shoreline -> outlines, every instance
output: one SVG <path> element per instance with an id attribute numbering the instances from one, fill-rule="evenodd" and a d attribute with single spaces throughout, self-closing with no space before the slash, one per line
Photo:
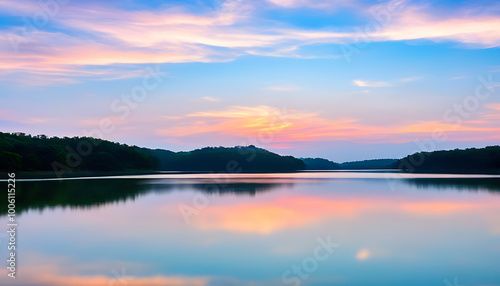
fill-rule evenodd
<path id="1" fill-rule="evenodd" d="M 386 173 L 415 174 L 439 174 L 462 175 L 500 175 L 500 170 L 457 171 L 456 170 L 444 171 L 427 171 L 405 172 L 398 169 L 339 169 L 337 170 L 306 170 L 284 171 L 256 171 L 236 172 L 206 171 L 154 171 L 150 170 L 144 171 L 126 171 L 104 172 L 83 171 L 75 172 L 59 177 L 56 176 L 54 172 L 16 172 L 16 178 L 33 180 L 40 179 L 49 179 L 53 180 L 62 179 L 69 179 L 93 177 L 96 178 L 100 177 L 121 176 L 157 175 L 166 174 L 237 174 L 256 174 L 260 173 L 265 174 L 293 173 L 336 172 L 357 172 L 361 173 L 365 172 Z M 0 181 L 4 181 L 1 177 Z"/>

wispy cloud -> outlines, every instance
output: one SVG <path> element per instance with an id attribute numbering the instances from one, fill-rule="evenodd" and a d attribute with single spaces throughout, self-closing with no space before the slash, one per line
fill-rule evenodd
<path id="1" fill-rule="evenodd" d="M 485 106 L 487 108 L 493 110 L 500 111 L 500 104 L 489 104 Z"/>
<path id="2" fill-rule="evenodd" d="M 390 25 L 386 30 L 373 36 L 379 40 L 404 40 L 427 39 L 437 41 L 451 41 L 466 44 L 470 47 L 483 48 L 488 48 L 495 47 L 500 45 L 500 30 L 496 28 L 500 25 L 500 17 L 493 15 L 476 15 L 467 13 L 467 11 L 458 14 L 453 14 L 443 17 L 443 15 L 433 15 L 426 12 L 424 8 L 420 7 L 411 7 L 397 15 L 394 24 Z"/>
<path id="3" fill-rule="evenodd" d="M 221 100 L 220 98 L 205 96 L 207 97 L 202 97 L 201 100 L 211 102 L 217 102 Z"/>
<path id="4" fill-rule="evenodd" d="M 14 122 L 25 125 L 41 125 L 49 122 L 54 119 L 53 118 L 41 117 L 25 117 L 22 115 L 14 113 L 11 111 L 7 109 L 1 110 L 0 108 L 0 121 L 5 121 Z"/>
<path id="5" fill-rule="evenodd" d="M 88 76 L 89 66 L 114 66 L 122 64 L 133 65 L 155 63 L 213 62 L 230 61 L 247 54 L 296 58 L 311 58 L 300 50 L 301 46 L 349 43 L 356 42 L 359 37 L 356 27 L 330 28 L 301 28 L 281 20 L 261 18 L 259 2 L 225 1 L 216 11 L 209 9 L 194 13 L 182 7 L 161 8 L 149 11 L 141 10 L 124 10 L 107 5 L 80 2 L 65 6 L 51 21 L 61 28 L 57 31 L 52 30 L 32 32 L 26 44 L 21 46 L 19 54 L 12 54 L 10 38 L 14 35 L 23 36 L 23 27 L 10 27 L 0 31 L 0 58 L 2 62 L 0 73 L 4 74 L 16 72 L 46 74 L 53 78 Z M 500 46 L 500 15 L 484 14 L 464 9 L 444 15 L 436 15 L 426 6 L 407 5 L 402 11 L 392 15 L 392 23 L 379 31 L 369 34 L 370 40 L 375 42 L 426 39 L 439 42 L 448 41 L 464 44 L 470 48 L 487 48 Z M 0 0 L 1 15 L 31 16 L 40 9 L 36 1 L 13 2 Z M 267 0 L 277 7 L 285 8 L 348 5 L 346 1 Z M 356 4 L 361 15 L 369 15 L 371 6 Z M 375 87 L 381 84 L 361 81 L 358 83 Z M 331 54 L 324 57 L 335 58 L 339 54 Z M 102 70 L 103 74 L 112 71 Z"/>
<path id="6" fill-rule="evenodd" d="M 353 80 L 353 82 L 356 86 L 363 87 L 389 87 L 393 85 L 387 82 L 375 81 Z"/>

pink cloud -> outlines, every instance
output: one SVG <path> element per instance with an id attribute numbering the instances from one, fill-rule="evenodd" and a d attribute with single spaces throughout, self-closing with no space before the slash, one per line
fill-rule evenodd
<path id="1" fill-rule="evenodd" d="M 20 26 L 0 31 L 0 47 L 1 74 L 19 72 L 43 74 L 54 78 L 72 76 L 93 76 L 86 66 L 107 66 L 122 64 L 171 63 L 230 61 L 240 56 L 250 54 L 298 58 L 309 57 L 300 53 L 300 47 L 321 44 L 336 44 L 355 42 L 360 36 L 355 27 L 339 31 L 332 29 L 299 29 L 278 21 L 267 20 L 265 30 L 258 26 L 262 21 L 255 11 L 266 7 L 242 1 L 225 1 L 218 11 L 207 10 L 197 15 L 178 7 L 174 7 L 152 11 L 128 11 L 97 4 L 69 4 L 60 8 L 57 14 L 50 18 L 50 22 L 75 32 L 70 35 L 59 32 L 44 32 L 40 29 L 30 34 L 28 38 L 24 37 Z M 435 41 L 450 41 L 480 48 L 500 46 L 500 17 L 462 11 L 436 17 L 425 7 L 405 5 L 400 11 L 394 12 L 389 23 L 376 32 L 367 34 L 371 41 L 398 41 L 424 39 Z M 12 15 L 31 16 L 40 9 L 36 1 L 16 2 L 1 0 L 0 7 L 3 11 Z M 314 7 L 349 5 L 344 1 L 332 1 L 268 0 L 278 6 L 287 8 L 305 6 Z M 11 42 L 13 38 L 22 39 L 18 54 L 12 53 Z M 360 81 L 356 84 L 363 86 L 380 86 L 381 83 Z M 357 9 L 363 14 L 369 15 L 370 7 L 358 5 Z M 100 70 L 101 75 L 114 71 Z M 372 21 L 372 15 L 366 21 Z M 85 33 L 85 37 L 77 35 Z"/>

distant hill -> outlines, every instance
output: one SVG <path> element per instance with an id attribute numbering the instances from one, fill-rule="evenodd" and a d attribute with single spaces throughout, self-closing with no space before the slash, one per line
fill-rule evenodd
<path id="1" fill-rule="evenodd" d="M 397 168 L 395 164 L 399 161 L 396 159 L 375 159 L 371 160 L 357 161 L 341 163 L 336 163 L 326 159 L 320 158 L 300 158 L 306 165 L 306 170 L 348 170 L 371 169 L 393 169 Z"/>
<path id="2" fill-rule="evenodd" d="M 340 169 L 340 164 L 331 161 L 326 159 L 320 158 L 301 158 L 301 160 L 305 163 L 306 167 L 306 170 L 335 170 Z"/>
<path id="3" fill-rule="evenodd" d="M 157 160 L 157 164 L 156 169 L 159 170 L 171 170 L 171 161 L 176 152 L 171 151 L 162 149 L 152 149 L 146 148 L 136 147 L 139 151 L 153 157 Z"/>
<path id="4" fill-rule="evenodd" d="M 393 169 L 397 168 L 395 164 L 399 161 L 396 159 L 372 159 L 370 160 L 356 161 L 341 163 L 340 166 L 341 169 L 351 170 L 352 169 Z"/>
<path id="5" fill-rule="evenodd" d="M 52 172 L 56 169 L 59 173 L 86 172 L 155 171 L 203 171 L 238 172 L 275 172 L 305 170 L 305 165 L 302 161 L 291 156 L 282 156 L 251 145 L 245 147 L 241 146 L 229 148 L 221 147 L 208 147 L 187 152 L 173 152 L 169 150 L 141 148 L 88 137 L 78 137 L 68 138 L 48 137 L 44 135 L 33 136 L 20 133 L 12 134 L 0 132 L 0 171 Z"/>
<path id="6" fill-rule="evenodd" d="M 458 149 L 447 151 L 421 152 L 410 155 L 398 161 L 397 165 L 399 169 L 405 172 L 407 172 L 456 173 L 500 173 L 500 146 L 491 146 L 479 149 L 473 148 L 463 150 Z"/>
<path id="7" fill-rule="evenodd" d="M 230 148 L 222 147 L 208 147 L 187 152 L 179 152 L 169 155 L 164 153 L 164 157 L 158 157 L 160 160 L 161 170 L 198 171 L 212 171 L 235 172 L 256 172 L 293 171 L 305 169 L 305 164 L 300 160 L 291 156 L 281 156 L 261 148 L 260 149 L 252 145 L 248 146 L 239 146 Z M 156 150 L 157 155 L 162 153 Z"/>

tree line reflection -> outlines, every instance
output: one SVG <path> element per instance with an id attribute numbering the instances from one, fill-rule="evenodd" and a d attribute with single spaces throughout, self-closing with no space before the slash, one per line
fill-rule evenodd
<path id="1" fill-rule="evenodd" d="M 88 209 L 105 205 L 135 200 L 150 193 L 165 193 L 173 191 L 181 191 L 192 190 L 221 196 L 226 195 L 255 196 L 263 192 L 270 192 L 278 188 L 292 188 L 297 182 L 291 179 L 287 182 L 282 180 L 276 180 L 276 184 L 272 179 L 261 181 L 237 181 L 220 184 L 211 183 L 206 180 L 189 180 L 185 181 L 179 180 L 159 179 L 88 179 L 84 180 L 34 181 L 16 182 L 16 213 L 22 213 L 29 210 L 41 210 L 62 207 Z M 500 178 L 465 179 L 448 178 L 430 179 L 419 179 L 406 179 L 402 180 L 405 184 L 422 189 L 467 191 L 478 192 L 484 191 L 500 193 Z M 7 204 L 0 204 L 0 216 L 7 215 Z"/>

